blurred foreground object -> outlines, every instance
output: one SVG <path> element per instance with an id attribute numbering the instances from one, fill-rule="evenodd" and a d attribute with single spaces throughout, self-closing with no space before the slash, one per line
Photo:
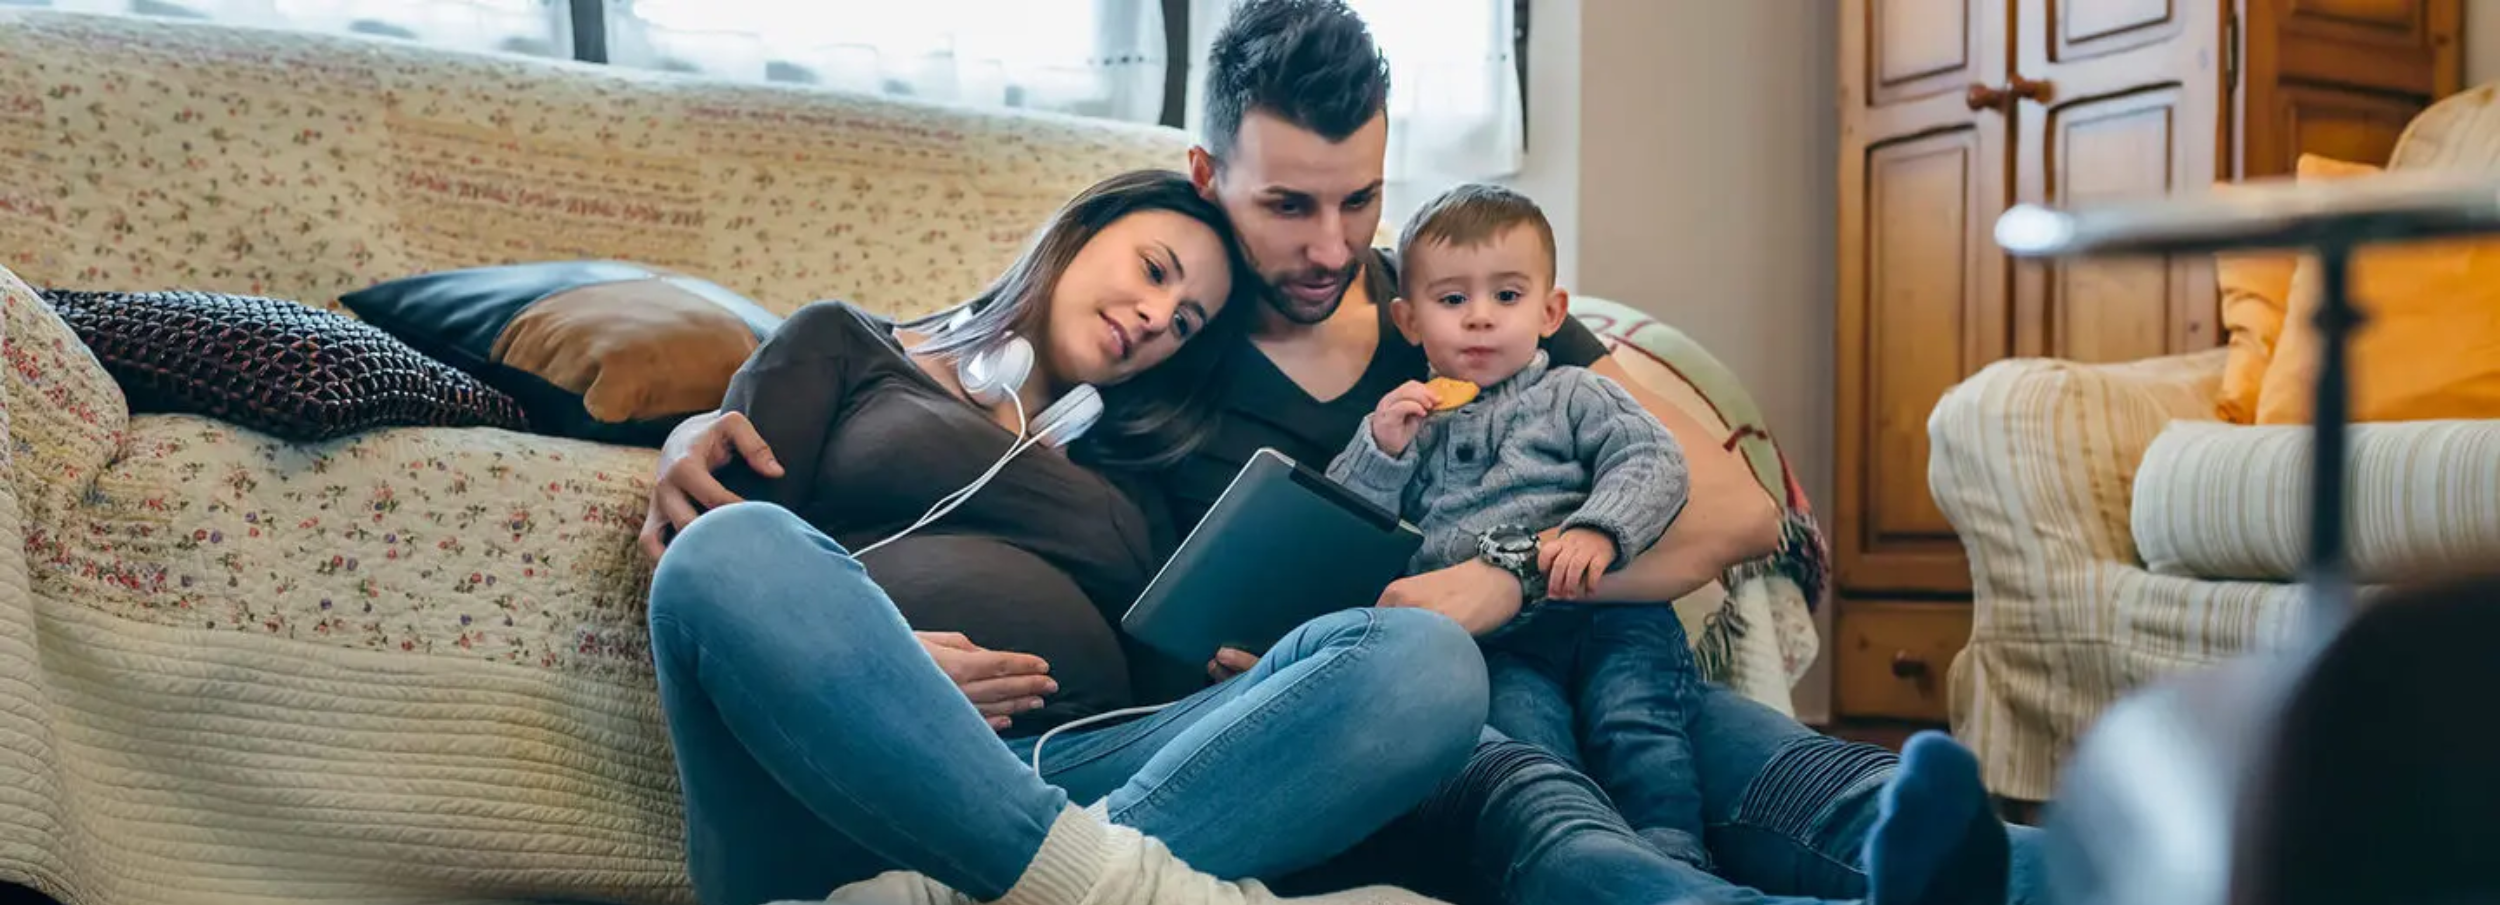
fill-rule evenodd
<path id="1" fill-rule="evenodd" d="M 2363 321 L 2348 293 L 2355 248 L 2376 243 L 2500 233 L 2500 180 L 2427 172 L 2341 185 L 2247 185 L 2227 194 L 2061 210 L 2024 204 L 1998 220 L 1997 242 L 2019 258 L 2117 257 L 2296 247 L 2318 255 L 2323 293 L 2316 320 L 2324 343 L 2317 378 L 2305 622 L 2291 644 L 2145 688 L 2111 707 L 2078 747 L 2051 810 L 2051 881 L 2060 905 L 2188 905 L 2500 900 L 2500 872 L 2473 869 L 2477 832 L 2500 807 L 2486 745 L 2472 743 L 2492 729 L 2455 701 L 2474 701 L 2499 685 L 2500 659 L 2487 655 L 2500 615 L 2489 604 L 2500 581 L 2406 587 L 2356 619 L 2347 532 L 2348 340 Z"/>

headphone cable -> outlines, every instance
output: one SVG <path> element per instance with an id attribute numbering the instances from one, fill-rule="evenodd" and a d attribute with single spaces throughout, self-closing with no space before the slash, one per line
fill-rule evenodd
<path id="1" fill-rule="evenodd" d="M 952 512 L 995 477 L 1019 454 L 1037 443 L 1040 437 L 1026 435 L 1029 425 L 1020 394 L 1009 394 L 1017 419 L 1016 439 L 1004 454 L 971 483 L 938 499 L 921 517 L 895 534 L 853 552 L 852 557 L 856 559 L 903 538 Z"/>

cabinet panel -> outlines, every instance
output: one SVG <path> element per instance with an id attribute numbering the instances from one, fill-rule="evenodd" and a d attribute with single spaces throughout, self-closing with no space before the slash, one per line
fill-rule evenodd
<path id="1" fill-rule="evenodd" d="M 2177 36 L 2185 26 L 2176 0 L 2052 0 L 2052 19 L 2041 24 L 2054 30 L 2052 54 L 2057 61 L 2070 62 L 2165 41 Z"/>
<path id="2" fill-rule="evenodd" d="M 2286 174 L 2302 149 L 2324 146 L 2358 150 L 2379 147 L 2384 122 L 2402 109 L 2406 116 L 2460 89 L 2462 80 L 2461 0 L 2293 0 L 2287 3 L 2248 3 L 2242 26 L 2245 64 L 2241 92 L 2241 179 Z"/>
<path id="3" fill-rule="evenodd" d="M 1835 623 L 1835 706 L 1840 713 L 1853 717 L 1881 717 L 1945 722 L 1949 715 L 1946 681 L 1952 663 L 1970 639 L 1972 614 L 1969 605 L 1849 600 L 1843 604 Z"/>
<path id="4" fill-rule="evenodd" d="M 1843 0 L 1842 75 L 1836 409 L 1838 468 L 1833 532 L 1838 581 L 1841 587 L 1939 593 L 1966 593 L 1970 579 L 1960 544 L 1933 502 L 1927 483 L 1926 417 L 1944 390 L 2007 350 L 2006 264 L 1989 233 L 2010 192 L 2005 117 L 1994 108 L 1970 109 L 1962 96 L 1971 83 L 1998 84 L 2006 70 L 2003 3 L 1942 3 L 1935 0 Z M 1946 85 L 1941 76 L 1911 75 L 1941 68 L 1944 43 L 1920 43 L 1886 32 L 1920 20 L 1966 40 L 1949 94 L 1911 92 L 1906 85 Z"/>
<path id="5" fill-rule="evenodd" d="M 2220 6 L 2182 1 L 2126 5 L 2142 23 L 2127 33 L 2135 40 L 2120 51 L 2079 57 L 2061 53 L 2064 35 L 2024 26 L 2015 35 L 2017 69 L 2042 87 L 2017 110 L 2014 171 L 2017 201 L 2061 205 L 2206 191 L 2214 181 L 2227 148 L 2220 92 Z M 2092 361 L 2119 361 L 2208 347 L 2219 341 L 2209 256 L 2186 256 L 2176 260 L 2019 263 L 2014 270 L 2015 352 Z M 2098 6 L 2093 0 L 2017 0 L 2017 22 L 2050 22 L 2060 6 Z"/>
<path id="6" fill-rule="evenodd" d="M 2050 334 L 2045 341 L 2052 355 L 2083 361 L 2114 362 L 2158 356 L 2193 344 L 2209 325 L 2194 306 L 2212 303 L 2212 292 L 2193 292 L 2197 255 L 2174 260 L 2058 262 L 2044 264 L 2046 291 L 2041 301 Z M 2061 106 L 2046 116 L 2047 195 L 2062 205 L 2170 195 L 2187 187 L 2179 184 L 2182 158 L 2205 152 L 2203 147 L 2185 147 L 2191 131 L 2180 118 L 2180 89 L 2163 89 Z"/>
<path id="7" fill-rule="evenodd" d="M 2304 85 L 2285 85 L 2277 92 L 2279 128 L 2291 140 L 2281 146 L 2288 157 L 2264 162 L 2266 175 L 2292 173 L 2300 153 L 2315 153 L 2346 160 L 2385 165 L 2405 127 L 2426 106 L 2415 98 L 2348 91 Z M 2255 172 L 2259 162 L 2250 160 L 2249 167 Z"/>
<path id="8" fill-rule="evenodd" d="M 1866 38 L 1865 57 L 1871 105 L 1881 106 L 1921 98 L 1960 93 L 1968 84 L 1989 78 L 1981 69 L 1981 44 L 1973 26 L 1981 0 L 1877 0 L 1862 6 Z"/>
<path id="9" fill-rule="evenodd" d="M 1975 259 L 1991 251 L 1979 242 L 1975 219 L 1993 219 L 1972 197 L 1978 149 L 1974 132 L 1962 131 L 1870 149 L 1866 190 L 1869 249 L 1866 274 L 1868 380 L 1864 385 L 1870 412 L 1867 469 L 1871 544 L 1952 540 L 1951 528 L 1927 492 L 1926 416 L 1942 393 L 1975 367 L 1968 354 L 1986 338 L 1974 334 L 1984 320 Z"/>

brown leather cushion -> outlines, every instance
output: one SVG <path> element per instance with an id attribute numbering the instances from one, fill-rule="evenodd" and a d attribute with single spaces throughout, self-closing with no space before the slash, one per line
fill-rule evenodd
<path id="1" fill-rule="evenodd" d="M 525 421 L 518 403 L 469 374 L 424 355 L 376 327 L 287 300 L 181 291 L 122 293 L 48 289 L 40 293 L 123 387 L 133 411 L 197 414 L 218 418 L 286 439 L 310 442 L 380 427 L 403 426 L 524 428 Z"/>
<path id="2" fill-rule="evenodd" d="M 620 423 L 711 409 L 721 401 L 730 378 L 759 344 L 754 334 L 741 318 L 667 278 L 656 277 L 575 287 L 551 294 L 525 307 L 495 340 L 490 356 L 496 363 L 530 373 L 582 397 L 585 410 L 599 422 Z"/>
<path id="3" fill-rule="evenodd" d="M 520 402 L 536 432 L 608 443 L 657 446 L 684 417 L 717 407 L 735 370 L 781 320 L 748 299 L 708 281 L 623 261 L 583 260 L 512 264 L 413 275 L 342 295 L 339 301 L 360 318 L 510 394 Z"/>

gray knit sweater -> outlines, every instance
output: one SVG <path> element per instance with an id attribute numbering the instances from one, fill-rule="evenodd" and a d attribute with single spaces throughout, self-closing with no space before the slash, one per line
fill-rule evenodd
<path id="1" fill-rule="evenodd" d="M 1499 525 L 1516 525 L 1531 529 L 1588 527 L 1602 531 L 1615 540 L 1617 568 L 1653 546 L 1687 501 L 1689 475 L 1679 444 L 1619 384 L 1579 367 L 1551 367 L 1543 353 L 1510 379 L 1483 389 L 1476 400 L 1457 410 L 1430 416 L 1403 454 L 1393 458 L 1379 449 L 1367 422 L 1328 469 L 1328 476 L 1365 498 L 1416 524 L 1427 539 L 1410 564 L 1410 575 L 1440 569 L 1476 557 L 1478 536 Z"/>

